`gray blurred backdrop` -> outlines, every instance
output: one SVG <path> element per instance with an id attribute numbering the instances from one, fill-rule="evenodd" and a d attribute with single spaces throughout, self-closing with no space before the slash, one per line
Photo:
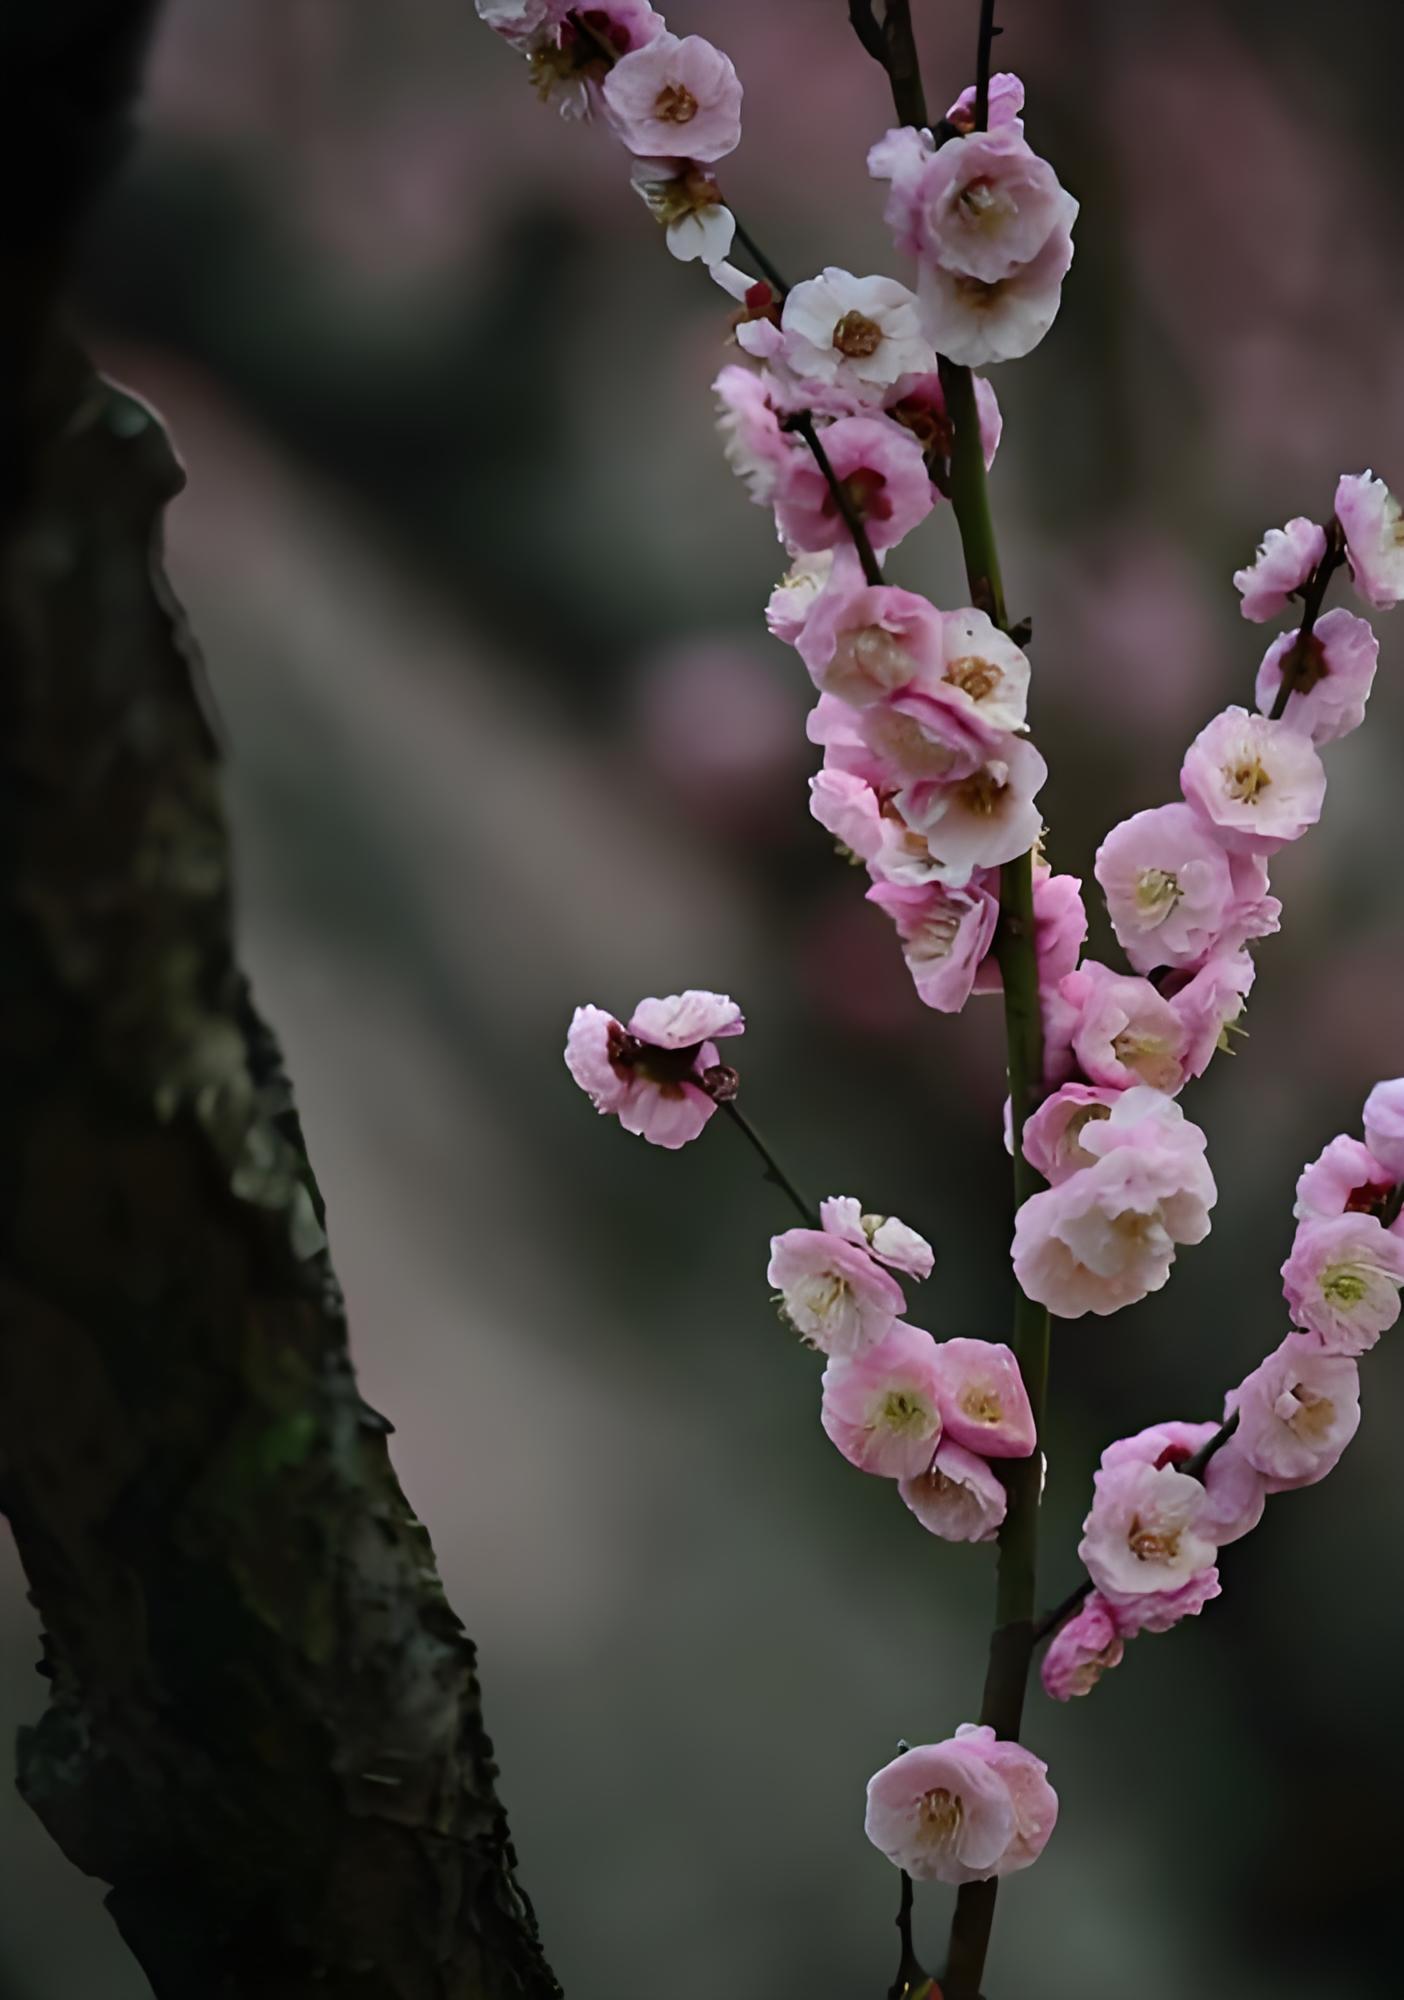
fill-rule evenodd
<path id="1" fill-rule="evenodd" d="M 817 1426 L 818 1366 L 780 1335 L 764 1286 L 765 1238 L 788 1217 L 724 1126 L 673 1158 L 593 1118 L 559 1060 L 569 1010 L 702 983 L 746 1003 L 745 1103 L 807 1185 L 899 1211 L 942 1249 L 918 1313 L 935 1331 L 1003 1335 L 1009 1296 L 998 1008 L 947 1021 L 916 1005 L 886 928 L 806 815 L 802 670 L 760 624 L 777 545 L 719 461 L 707 392 L 727 330 L 722 296 L 667 256 L 606 135 L 561 124 L 465 0 L 169 0 L 140 151 L 90 237 L 80 311 L 101 358 L 166 413 L 192 476 L 170 519 L 171 566 L 203 641 L 229 744 L 247 956 L 298 1085 L 368 1397 L 395 1420 L 397 1464 L 476 1639 L 525 1877 L 570 2000 L 877 2000 L 893 1971 L 896 1878 L 861 1836 L 862 1786 L 897 1739 L 942 1736 L 978 1705 L 993 1555 L 930 1542 L 885 1486 L 847 1468 Z M 1035 727 L 1053 769 L 1044 797 L 1056 865 L 1083 873 L 1111 821 L 1172 794 L 1182 746 L 1218 705 L 1248 698 L 1264 635 L 1240 621 L 1230 579 L 1266 525 L 1326 508 L 1339 469 L 1404 474 L 1397 86 L 1404 36 L 1398 0 L 1004 0 L 1002 58 L 1030 83 L 1029 134 L 1084 203 L 1062 319 L 1034 358 L 996 373 L 1008 425 L 993 483 L 1013 610 L 1034 617 Z M 1141 1642 L 1088 1703 L 1031 1702 L 1029 1733 L 1063 1795 L 1063 1822 L 1044 1861 L 1002 1895 L 991 1999 L 1393 1996 L 1404 1745 L 1398 1720 L 1404 1361 L 1396 1334 L 1370 1359 L 1361 1436 L 1326 1486 L 1281 1500 L 1224 1562 L 1225 1594 L 1196 1624 Z M 1285 934 L 1263 946 L 1247 1044 L 1189 1093 L 1222 1188 L 1213 1236 L 1141 1310 L 1058 1332 L 1045 1544 L 1048 1597 L 1068 1586 L 1092 1462 L 1106 1439 L 1163 1416 L 1201 1417 L 1285 1329 L 1278 1283 L 1296 1171 L 1404 1061 L 1404 632 L 1390 624 L 1368 727 L 1332 750 L 1325 824 L 1275 866 Z M 889 118 L 882 78 L 849 37 L 842 0 L 677 0 L 672 25 L 720 40 L 747 83 L 748 131 L 725 185 L 786 270 L 895 268 L 862 156 Z M 87 1884 L 0 1790 L 0 2000 L 132 2000 L 145 1990 Z M 34 1620 L 5 1544 L 0 1679 L 5 1734 L 41 1708 Z M 974 0 L 917 0 L 937 106 L 970 79 Z M 959 603 L 956 539 L 947 517 L 902 551 L 904 579 Z M 920 1896 L 921 1937 L 937 1956 L 948 1900 Z"/>

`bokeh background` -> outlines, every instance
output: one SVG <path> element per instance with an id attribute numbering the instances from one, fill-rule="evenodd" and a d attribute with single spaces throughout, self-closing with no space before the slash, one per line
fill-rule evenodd
<path id="1" fill-rule="evenodd" d="M 170 564 L 203 641 L 229 747 L 247 957 L 298 1084 L 369 1398 L 395 1419 L 397 1463 L 476 1639 L 525 1878 L 571 2000 L 798 2000 L 884 1992 L 894 1965 L 895 1876 L 861 1837 L 862 1785 L 897 1739 L 941 1736 L 978 1705 L 993 1556 L 930 1542 L 892 1494 L 839 1461 L 817 1426 L 818 1367 L 777 1329 L 763 1278 L 766 1235 L 789 1219 L 726 1127 L 667 1157 L 594 1120 L 559 1062 L 570 1007 L 708 984 L 743 998 L 745 1103 L 810 1189 L 854 1191 L 933 1234 L 942 1258 L 915 1314 L 936 1331 L 1002 1335 L 1008 1308 L 998 1009 L 946 1021 L 915 1004 L 887 929 L 806 815 L 803 677 L 759 620 L 780 555 L 717 453 L 708 393 L 729 330 L 722 296 L 667 256 L 604 133 L 561 124 L 465 0 L 168 0 L 139 149 L 89 240 L 79 310 L 100 357 L 166 413 L 191 473 L 170 520 Z M 1084 203 L 1062 318 L 1038 353 L 997 377 L 1008 426 L 993 485 L 1014 611 L 1034 618 L 1035 728 L 1053 769 L 1044 798 L 1056 864 L 1083 873 L 1111 821 L 1172 794 L 1183 743 L 1225 701 L 1246 699 L 1264 635 L 1241 623 L 1229 579 L 1269 523 L 1326 509 L 1336 472 L 1371 465 L 1404 481 L 1404 286 L 1399 278 L 1403 9 L 1382 0 L 1004 0 L 1002 58 L 1030 83 L 1030 136 Z M 1224 1563 L 1225 1594 L 1196 1625 L 1139 1643 L 1089 1703 L 1032 1702 L 1029 1732 L 1063 1794 L 1063 1824 L 1041 1867 L 1006 1889 L 988 1985 L 992 1998 L 1393 1996 L 1398 1990 L 1403 1355 L 1389 1340 L 1369 1362 L 1361 1436 L 1326 1486 L 1282 1501 Z M 1164 1415 L 1201 1417 L 1285 1329 L 1278 1287 L 1295 1172 L 1404 1061 L 1404 635 L 1390 626 L 1368 728 L 1332 750 L 1325 824 L 1274 868 L 1286 929 L 1262 948 L 1248 1042 L 1190 1093 L 1222 1188 L 1213 1237 L 1137 1312 L 1059 1330 L 1045 1533 L 1048 1597 L 1070 1585 L 1091 1467 L 1106 1439 Z M 751 227 L 788 271 L 895 268 L 862 155 L 888 118 L 883 79 L 850 37 L 841 0 L 679 0 L 672 25 L 720 40 L 747 83 L 747 138 L 724 179 Z M 0 1790 L 0 2000 L 133 2000 L 145 1990 L 88 1884 Z M 8 1547 L 0 1603 L 0 1714 L 6 1733 L 40 1709 L 34 1621 Z M 974 0 L 916 0 L 935 105 L 970 79 Z M 954 527 L 939 515 L 900 556 L 903 579 L 960 602 Z M 921 1937 L 938 1956 L 948 1899 L 920 1896 Z"/>

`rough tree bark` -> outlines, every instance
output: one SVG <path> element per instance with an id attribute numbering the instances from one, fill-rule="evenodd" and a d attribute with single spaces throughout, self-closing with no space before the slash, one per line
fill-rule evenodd
<path id="1" fill-rule="evenodd" d="M 198 664 L 159 563 L 161 513 L 183 480 L 158 420 L 136 400 L 95 375 L 53 326 L 59 278 L 89 196 L 117 156 L 153 7 L 148 0 L 51 0 L 0 22 L 0 992 L 0 1489 L 43 1625 L 49 1708 L 20 1742 L 20 1787 L 68 1857 L 111 1885 L 110 1910 L 162 2000 L 542 2000 L 557 1993 L 515 1872 L 468 1639 L 444 1598 L 427 1538 L 395 1483 L 382 1420 L 358 1397 L 315 1184 L 275 1044 L 255 1013 L 232 951 L 229 858 L 213 736 L 198 693 Z"/>

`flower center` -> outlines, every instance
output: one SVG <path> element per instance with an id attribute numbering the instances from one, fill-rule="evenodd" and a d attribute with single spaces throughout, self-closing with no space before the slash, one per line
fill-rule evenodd
<path id="1" fill-rule="evenodd" d="M 908 942 L 906 954 L 909 959 L 918 963 L 942 960 L 949 956 L 960 930 L 960 914 L 953 909 L 939 908 L 926 918 Z"/>
<path id="2" fill-rule="evenodd" d="M 1164 1039 L 1146 1031 L 1129 1027 L 1112 1039 L 1111 1048 L 1117 1060 L 1152 1087 L 1166 1090 L 1174 1088 L 1180 1081 L 1179 1065 Z"/>
<path id="3" fill-rule="evenodd" d="M 1140 1562 L 1172 1563 L 1178 1556 L 1180 1538 L 1178 1530 L 1156 1530 L 1145 1526 L 1138 1516 L 1134 1516 L 1128 1531 L 1128 1547 Z"/>
<path id="4" fill-rule="evenodd" d="M 946 666 L 944 680 L 964 692 L 974 701 L 978 702 L 987 698 L 999 685 L 1003 677 L 999 668 L 989 661 L 973 656 L 953 661 Z"/>
<path id="5" fill-rule="evenodd" d="M 930 1416 L 928 1408 L 917 1396 L 908 1390 L 895 1389 L 888 1392 L 882 1404 L 881 1419 L 883 1427 L 895 1433 L 913 1432 L 920 1433 L 929 1428 Z"/>
<path id="6" fill-rule="evenodd" d="M 871 357 L 882 344 L 884 337 L 883 329 L 877 322 L 854 309 L 845 314 L 834 327 L 832 341 L 834 347 L 848 359 L 862 359 Z"/>
<path id="7" fill-rule="evenodd" d="M 1007 280 L 986 282 L 966 275 L 957 275 L 954 281 L 955 288 L 962 301 L 968 309 L 978 311 L 990 310 L 998 304 Z"/>
<path id="8" fill-rule="evenodd" d="M 1159 1219 L 1156 1214 L 1129 1210 L 1120 1213 L 1115 1217 L 1112 1225 L 1118 1236 L 1129 1246 L 1148 1246 L 1159 1229 Z"/>
<path id="9" fill-rule="evenodd" d="M 1290 1393 L 1290 1399 L 1299 1406 L 1286 1419 L 1288 1427 L 1300 1438 L 1309 1442 L 1318 1442 L 1327 1435 L 1336 1416 L 1333 1400 L 1323 1397 L 1314 1397 L 1302 1384 L 1295 1384 Z"/>
<path id="10" fill-rule="evenodd" d="M 984 767 L 960 783 L 956 788 L 962 804 L 967 812 L 977 817 L 992 817 L 998 810 L 1008 788 L 1008 784 L 989 767 Z"/>
<path id="11" fill-rule="evenodd" d="M 1136 880 L 1135 899 L 1139 911 L 1152 924 L 1161 923 L 1172 913 L 1182 894 L 1177 875 L 1157 867 L 1141 871 Z"/>
<path id="12" fill-rule="evenodd" d="M 906 685 L 915 675 L 915 662 L 911 655 L 893 635 L 879 625 L 871 625 L 840 635 L 835 653 L 835 664 L 853 671 L 865 680 L 885 689 L 894 689 Z"/>
<path id="13" fill-rule="evenodd" d="M 1320 1289 L 1325 1299 L 1342 1306 L 1349 1307 L 1357 1305 L 1366 1298 L 1368 1291 L 1367 1281 L 1360 1271 L 1348 1265 L 1328 1266 L 1321 1274 Z"/>
<path id="14" fill-rule="evenodd" d="M 860 467 L 839 482 L 839 489 L 851 512 L 861 520 L 873 519 L 884 520 L 890 518 L 892 511 L 891 503 L 885 496 L 886 478 L 872 468 Z M 826 493 L 821 512 L 828 518 L 842 510 L 836 497 L 831 491 Z"/>
<path id="15" fill-rule="evenodd" d="M 1011 211 L 1010 200 L 986 178 L 977 178 L 964 185 L 957 197 L 957 202 L 967 221 L 983 232 L 997 228 Z"/>
<path id="16" fill-rule="evenodd" d="M 1260 794 L 1270 786 L 1272 779 L 1262 763 L 1256 756 L 1246 755 L 1237 764 L 1224 767 L 1223 774 L 1228 795 L 1249 805 L 1256 805 Z"/>
<path id="17" fill-rule="evenodd" d="M 925 1794 L 919 1802 L 919 1835 L 923 1845 L 950 1853 L 959 1835 L 964 1817 L 963 1800 L 943 1787 L 938 1787 Z"/>
<path id="18" fill-rule="evenodd" d="M 1094 1156 L 1081 1146 L 1080 1133 L 1090 1123 L 1110 1118 L 1110 1107 L 1099 1103 L 1077 1108 L 1069 1118 L 1065 1127 L 1059 1151 L 1068 1159 L 1079 1165 L 1089 1165 Z"/>
<path id="19" fill-rule="evenodd" d="M 696 117 L 699 107 L 696 97 L 681 83 L 667 83 L 659 92 L 654 103 L 653 114 L 659 121 L 680 125 L 688 124 Z"/>
<path id="20" fill-rule="evenodd" d="M 974 1421 L 992 1425 L 1000 1423 L 1003 1408 L 998 1397 L 992 1390 L 971 1387 L 966 1389 L 959 1400 L 962 1411 Z"/>

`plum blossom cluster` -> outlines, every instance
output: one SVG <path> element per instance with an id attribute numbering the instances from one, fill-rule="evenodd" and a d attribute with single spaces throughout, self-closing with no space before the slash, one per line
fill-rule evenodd
<path id="1" fill-rule="evenodd" d="M 1341 1134 L 1301 1173 L 1296 1192 L 1297 1231 L 1281 1276 L 1293 1326 L 1280 1345 L 1227 1396 L 1222 1424 L 1165 1422 L 1109 1445 L 1102 1457 L 1079 1551 L 1090 1585 L 1073 1616 L 1059 1626 L 1043 1660 L 1044 1689 L 1058 1701 L 1088 1693 L 1105 1671 L 1121 1662 L 1126 1641 L 1142 1632 L 1164 1632 L 1220 1594 L 1217 1552 L 1257 1526 L 1269 1496 L 1317 1483 L 1337 1464 L 1360 1423 L 1359 1358 L 1398 1320 L 1404 1275 L 1404 1078 L 1378 1084 L 1365 1103 L 1363 1140 Z"/>
<path id="2" fill-rule="evenodd" d="M 1005 1516 L 1006 1494 L 991 1461 L 1027 1457 L 1036 1447 L 1035 1423 L 1016 1359 L 1007 1345 L 957 1337 L 940 1342 L 905 1320 L 906 1298 L 894 1272 L 925 1279 L 934 1264 L 927 1241 L 896 1219 L 865 1213 L 853 1197 L 831 1197 L 820 1204 L 820 1229 L 791 1229 L 773 1238 L 767 1275 L 784 1320 L 827 1359 L 822 1381 L 821 1421 L 826 1434 L 849 1462 L 864 1472 L 894 1480 L 906 1505 L 928 1531 L 949 1541 L 993 1540 Z"/>
<path id="3" fill-rule="evenodd" d="M 1047 1098 L 1025 1131 L 1025 1155 L 1050 1184 L 1022 1205 L 1016 1223 L 1013 1264 L 1023 1290 L 1062 1318 L 1115 1312 L 1166 1283 L 1177 1246 L 1203 1239 L 1215 1196 L 1200 1134 L 1169 1101 L 1205 1069 L 1239 1019 L 1256 973 L 1249 945 L 1277 930 L 1282 907 L 1269 890 L 1268 860 L 1318 821 L 1327 783 L 1319 748 L 1361 725 L 1376 666 L 1378 644 L 1367 621 L 1342 608 L 1318 615 L 1331 574 L 1347 561 L 1362 596 L 1380 606 L 1404 593 L 1404 548 L 1397 507 L 1377 480 L 1348 474 L 1340 480 L 1330 527 L 1299 519 L 1267 534 L 1254 564 L 1235 577 L 1245 615 L 1259 622 L 1281 614 L 1295 597 L 1303 602 L 1302 620 L 1271 643 L 1257 675 L 1255 710 L 1230 705 L 1200 732 L 1183 759 L 1180 800 L 1136 814 L 1111 830 L 1096 854 L 1095 874 L 1130 974 L 1088 960 L 1042 986 Z"/>
<path id="4" fill-rule="evenodd" d="M 741 1034 L 746 1024 L 739 1008 L 728 996 L 691 988 L 679 995 L 641 1000 L 626 1024 L 592 1004 L 576 1008 L 564 1049 L 567 1068 L 601 1114 L 616 1116 L 624 1129 L 666 1149 L 675 1150 L 699 1136 L 719 1105 L 733 1100 L 738 1082 L 735 1070 L 721 1063 L 715 1041 Z"/>

